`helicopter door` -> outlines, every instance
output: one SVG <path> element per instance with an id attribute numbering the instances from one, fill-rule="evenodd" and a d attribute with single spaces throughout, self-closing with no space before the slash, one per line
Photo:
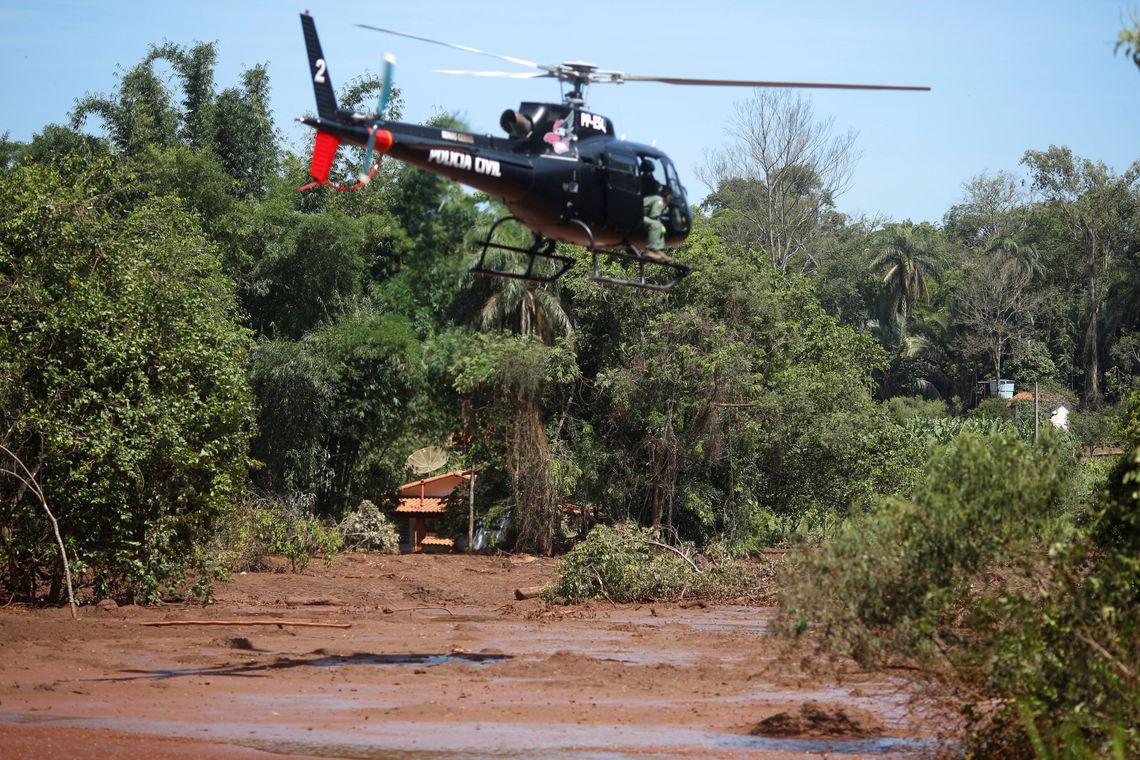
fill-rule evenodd
<path id="1" fill-rule="evenodd" d="M 606 192 L 607 221 L 616 229 L 626 232 L 639 228 L 642 222 L 642 202 L 636 158 L 612 153 L 607 155 L 606 178 Z"/>

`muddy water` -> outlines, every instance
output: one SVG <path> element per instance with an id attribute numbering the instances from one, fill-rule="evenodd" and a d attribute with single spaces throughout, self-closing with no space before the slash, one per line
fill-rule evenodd
<path id="1" fill-rule="evenodd" d="M 285 594 L 273 584 L 298 582 L 287 577 L 238 579 L 238 605 L 222 598 L 216 610 L 133 610 L 100 617 L 91 613 L 77 625 L 45 612 L 0 613 L 0 742 L 14 735 L 7 756 L 43 756 L 45 744 L 83 755 L 100 746 L 137 747 L 136 754 L 167 754 L 178 745 L 190 756 L 247 756 L 260 754 L 359 758 L 500 757 L 765 757 L 921 755 L 954 747 L 938 737 L 947 720 L 917 696 L 919 686 L 860 672 L 851 664 L 810 657 L 766 633 L 774 612 L 766 608 L 679 609 L 673 606 L 546 608 L 539 601 L 508 605 L 487 603 L 508 597 L 510 585 L 534 585 L 514 571 L 503 581 L 470 558 L 450 576 L 436 564 L 440 589 L 414 587 L 412 601 L 432 604 L 476 568 L 493 586 L 469 605 L 446 600 L 452 615 L 426 610 L 387 615 L 376 608 L 414 605 L 385 593 L 380 583 L 304 577 L 305 591 L 344 598 L 345 609 L 285 613 L 269 600 Z M 769 716 L 796 711 L 809 702 L 851 715 L 846 733 L 787 736 L 753 736 L 748 731 Z M 140 627 L 141 619 L 240 616 L 239 608 L 251 616 L 284 615 L 352 623 L 351 629 Z M 115 738 L 115 745 L 90 741 L 101 732 Z M 181 742 L 155 751 L 146 741 Z"/>

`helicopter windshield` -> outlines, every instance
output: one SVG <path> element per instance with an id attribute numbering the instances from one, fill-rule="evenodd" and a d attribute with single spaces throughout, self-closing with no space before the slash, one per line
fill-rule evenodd
<path id="1" fill-rule="evenodd" d="M 667 159 L 662 159 L 666 172 L 668 186 L 671 194 L 674 199 L 681 201 L 685 198 L 685 193 L 675 168 L 671 161 Z"/>

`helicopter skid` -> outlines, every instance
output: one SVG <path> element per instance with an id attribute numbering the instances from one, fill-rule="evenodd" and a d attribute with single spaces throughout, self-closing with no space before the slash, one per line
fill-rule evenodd
<path id="1" fill-rule="evenodd" d="M 661 261 L 647 258 L 630 245 L 628 251 L 602 250 L 592 250 L 592 281 L 607 284 L 613 284 L 650 290 L 658 292 L 667 292 L 691 272 L 691 268 L 686 265 L 671 261 Z M 602 274 L 599 256 L 607 256 L 611 260 L 633 265 L 636 270 L 636 278 L 607 276 Z M 672 277 L 667 282 L 646 278 L 647 266 L 649 272 L 667 272 Z"/>
<path id="2" fill-rule="evenodd" d="M 496 221 L 489 230 L 486 239 L 482 241 L 479 259 L 470 271 L 474 273 L 509 279 L 515 279 L 540 283 L 553 283 L 574 264 L 574 259 L 556 252 L 556 240 L 532 232 L 532 244 L 527 248 L 494 241 L 494 232 L 505 222 L 521 222 L 516 216 L 506 216 Z M 526 267 L 524 271 L 513 270 L 499 266 L 493 261 L 488 262 L 488 253 L 493 250 L 527 257 Z M 540 262 L 553 264 L 554 269 L 542 268 Z"/>

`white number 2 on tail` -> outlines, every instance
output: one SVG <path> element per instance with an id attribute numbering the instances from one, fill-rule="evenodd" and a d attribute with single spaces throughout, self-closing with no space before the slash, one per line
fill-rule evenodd
<path id="1" fill-rule="evenodd" d="M 326 64 L 324 58 L 316 59 L 315 66 L 316 64 L 316 72 L 314 76 L 314 82 L 322 84 L 326 83 Z"/>

